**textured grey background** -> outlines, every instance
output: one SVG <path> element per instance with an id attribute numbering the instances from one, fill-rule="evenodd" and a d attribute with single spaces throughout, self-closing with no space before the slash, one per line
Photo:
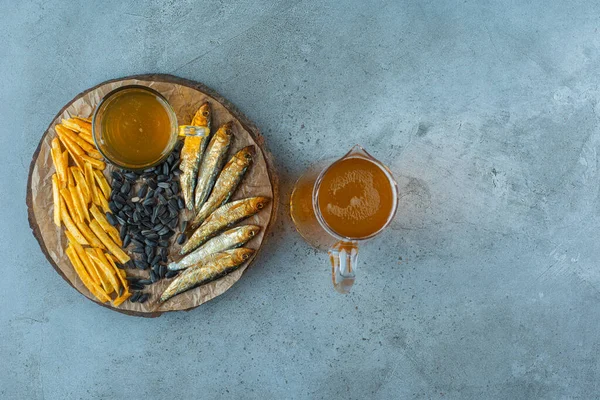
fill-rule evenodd
<path id="1" fill-rule="evenodd" d="M 0 153 L 2 157 L 0 255 L 4 269 L 0 281 L 0 399 L 147 398 L 225 398 L 274 399 L 290 398 L 541 399 L 596 399 L 600 392 L 600 286 L 599 199 L 600 38 L 598 32 L 600 5 L 594 1 L 333 1 L 326 5 L 317 0 L 271 2 L 258 0 L 200 2 L 178 1 L 17 2 L 0 0 Z M 43 256 L 27 225 L 25 198 L 27 170 L 41 134 L 57 111 L 79 92 L 106 79 L 146 72 L 170 73 L 203 82 L 231 100 L 261 128 L 281 170 L 282 194 L 278 224 L 254 268 L 226 294 L 192 312 L 173 314 L 150 320 L 124 316 L 87 302 L 58 276 Z M 396 170 L 401 188 L 401 206 L 393 227 L 361 249 L 360 275 L 352 295 L 340 296 L 331 289 L 326 256 L 309 248 L 294 231 L 287 213 L 290 185 L 315 158 L 340 155 L 358 142 Z"/>

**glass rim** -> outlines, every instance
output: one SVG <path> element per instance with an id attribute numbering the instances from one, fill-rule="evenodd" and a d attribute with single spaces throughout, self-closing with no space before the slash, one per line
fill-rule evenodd
<path id="1" fill-rule="evenodd" d="M 396 214 L 398 206 L 398 187 L 397 183 L 388 167 L 370 154 L 361 146 L 357 144 L 346 154 L 329 165 L 320 172 L 314 184 L 312 196 L 313 210 L 318 222 L 325 231 L 338 240 L 351 242 L 362 241 L 372 238 L 380 233 L 390 225 Z M 341 235 L 329 226 L 322 215 L 318 201 L 319 192 L 323 178 L 328 171 L 336 164 L 348 158 L 360 158 L 370 161 L 381 169 L 387 177 L 392 189 L 393 199 L 393 204 L 392 209 L 385 224 L 381 228 L 369 235 L 361 237 L 352 237 Z"/>
<path id="2" fill-rule="evenodd" d="M 132 84 L 119 87 L 104 95 L 94 110 L 92 117 L 92 136 L 95 145 L 98 150 L 107 161 L 119 168 L 134 171 L 149 168 L 159 164 L 166 159 L 176 146 L 178 135 L 178 125 L 177 116 L 174 110 L 168 101 L 161 93 L 154 89 L 143 85 Z M 115 95 L 128 90 L 138 90 L 150 93 L 156 96 L 158 100 L 164 108 L 168 115 L 171 122 L 171 137 L 170 142 L 163 155 L 155 161 L 142 165 L 136 166 L 129 164 L 125 164 L 116 160 L 108 155 L 99 144 L 98 135 L 98 130 L 97 126 L 100 122 L 98 119 L 98 114 Z"/>

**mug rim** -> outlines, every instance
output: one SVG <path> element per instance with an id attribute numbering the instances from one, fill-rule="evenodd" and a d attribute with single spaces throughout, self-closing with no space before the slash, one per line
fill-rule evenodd
<path id="1" fill-rule="evenodd" d="M 355 145 L 348 153 L 335 161 L 321 171 L 318 176 L 313 187 L 312 200 L 313 210 L 318 222 L 327 233 L 339 240 L 344 241 L 355 242 L 367 240 L 379 234 L 391 224 L 396 214 L 398 206 L 398 187 L 397 183 L 388 167 L 370 154 L 360 145 Z M 329 226 L 322 215 L 319 204 L 318 199 L 319 192 L 323 178 L 327 172 L 336 164 L 348 158 L 360 158 L 371 162 L 380 168 L 384 173 L 388 179 L 393 192 L 393 204 L 392 209 L 385 224 L 378 230 L 366 236 L 360 237 L 352 237 L 341 235 Z M 361 149 L 357 154 L 352 154 L 355 148 Z"/>

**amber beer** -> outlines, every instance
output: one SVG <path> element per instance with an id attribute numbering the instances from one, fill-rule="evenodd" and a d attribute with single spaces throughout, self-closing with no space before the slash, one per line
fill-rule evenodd
<path id="1" fill-rule="evenodd" d="M 393 205 L 393 191 L 388 178 L 381 168 L 369 160 L 361 158 L 348 158 L 337 162 L 330 167 L 324 175 L 319 188 L 318 199 L 318 206 L 324 220 L 330 229 L 341 236 L 356 239 L 367 237 L 381 230 L 387 222 L 392 211 Z"/>
<path id="2" fill-rule="evenodd" d="M 119 88 L 106 95 L 96 109 L 93 120 L 93 136 L 99 150 L 111 163 L 126 169 L 142 169 L 159 163 L 167 157 L 177 142 L 177 118 L 172 108 L 161 94 L 147 87 L 131 85 Z"/>
<path id="3" fill-rule="evenodd" d="M 307 242 L 318 248 L 329 248 L 329 254 L 332 262 L 334 285 L 338 291 L 347 292 L 354 281 L 354 269 L 358 250 L 356 242 L 372 237 L 380 232 L 392 221 L 397 205 L 397 186 L 389 170 L 359 146 L 355 146 L 348 154 L 336 161 L 319 163 L 309 169 L 297 182 L 291 195 L 290 212 L 297 229 Z"/>

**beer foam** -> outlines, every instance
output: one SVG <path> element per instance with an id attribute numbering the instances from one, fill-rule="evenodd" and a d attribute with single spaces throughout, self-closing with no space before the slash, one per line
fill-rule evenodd
<path id="1" fill-rule="evenodd" d="M 357 193 L 352 196 L 348 205 L 343 207 L 336 204 L 327 203 L 327 211 L 339 218 L 345 219 L 352 223 L 360 222 L 373 216 L 378 212 L 380 205 L 380 196 L 379 192 L 374 185 L 374 178 L 372 172 L 361 170 L 352 170 L 334 178 L 330 186 L 330 190 L 334 197 L 338 191 L 346 189 L 349 185 L 358 186 Z"/>

